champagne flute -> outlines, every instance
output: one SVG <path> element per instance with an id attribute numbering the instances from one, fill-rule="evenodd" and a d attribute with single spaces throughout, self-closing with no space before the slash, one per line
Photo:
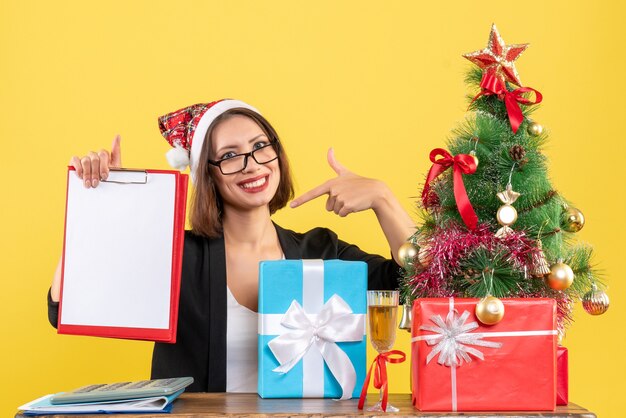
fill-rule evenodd
<path id="1" fill-rule="evenodd" d="M 386 291 L 374 290 L 367 292 L 369 332 L 370 340 L 375 350 L 379 353 L 385 353 L 391 350 L 395 342 L 396 334 L 397 313 L 399 301 L 399 291 Z M 371 411 L 398 412 L 397 408 L 388 403 L 386 407 L 386 411 L 383 411 L 382 405 L 383 393 L 383 387 L 380 388 L 380 400 L 374 405 L 366 410 Z"/>

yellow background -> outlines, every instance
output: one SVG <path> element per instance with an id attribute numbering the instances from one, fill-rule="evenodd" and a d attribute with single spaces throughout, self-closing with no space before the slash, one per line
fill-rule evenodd
<path id="1" fill-rule="evenodd" d="M 491 23 L 495 22 L 507 44 L 529 42 L 531 46 L 516 63 L 523 83 L 543 92 L 545 100 L 534 117 L 549 130 L 550 174 L 556 189 L 583 210 L 588 223 L 578 237 L 595 245 L 596 260 L 610 285 L 611 309 L 602 317 L 590 317 L 578 305 L 565 344 L 570 350 L 570 399 L 605 417 L 617 416 L 624 397 L 624 240 L 624 123 L 626 92 L 624 86 L 624 6 L 618 2 L 533 1 L 501 3 L 489 1 L 455 2 L 398 1 L 391 2 L 337 1 L 296 2 L 288 1 L 154 1 L 62 2 L 4 0 L 0 4 L 0 124 L 2 143 L 1 190 L 2 343 L 0 347 L 0 416 L 12 416 L 17 406 L 41 395 L 96 382 L 147 378 L 151 349 L 150 343 L 57 335 L 47 322 L 45 295 L 62 248 L 66 165 L 72 155 L 107 147 L 116 132 L 122 134 L 124 166 L 168 168 L 163 154 L 169 149 L 157 130 L 156 116 L 190 104 L 226 97 L 240 98 L 258 107 L 278 129 L 294 167 L 298 192 L 302 192 L 334 176 L 324 159 L 327 148 L 334 145 L 338 160 L 355 172 L 384 180 L 411 213 L 428 166 L 428 151 L 444 145 L 450 131 L 466 114 L 464 75 L 471 64 L 460 55 L 485 47 Z M 342 238 L 372 252 L 389 253 L 373 213 L 360 213 L 342 219 L 324 211 L 323 198 L 295 210 L 286 208 L 274 217 L 283 226 L 302 231 L 318 225 L 332 227 Z M 408 391 L 408 365 L 391 365 L 391 392 Z M 397 347 L 409 351 L 408 334 L 400 331 Z"/>

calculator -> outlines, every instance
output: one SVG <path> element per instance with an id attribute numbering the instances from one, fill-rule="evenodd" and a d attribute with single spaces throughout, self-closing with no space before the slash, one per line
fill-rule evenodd
<path id="1" fill-rule="evenodd" d="M 190 385 L 195 380 L 191 377 L 175 377 L 177 378 L 158 379 L 127 382 L 122 382 L 106 384 L 97 384 L 85 386 L 71 391 L 57 394 L 52 396 L 50 399 L 51 404 L 58 405 L 72 403 L 101 402 L 159 396 L 165 396 L 173 394 Z"/>

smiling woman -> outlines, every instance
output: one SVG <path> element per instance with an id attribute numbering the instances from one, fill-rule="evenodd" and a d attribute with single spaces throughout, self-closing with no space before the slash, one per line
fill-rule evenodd
<path id="1" fill-rule="evenodd" d="M 241 107 L 228 110 L 216 117 L 206 133 L 198 161 L 198 172 L 207 174 L 197 178 L 190 213 L 190 221 L 193 232 L 209 237 L 215 237 L 222 233 L 222 215 L 224 194 L 216 193 L 216 182 L 225 188 L 225 184 L 232 181 L 243 182 L 240 186 L 251 193 L 262 192 L 257 187 L 267 188 L 270 184 L 263 182 L 269 175 L 263 175 L 258 179 L 249 173 L 254 173 L 258 167 L 259 171 L 273 171 L 275 175 L 271 179 L 275 182 L 267 193 L 271 197 L 268 208 L 271 214 L 284 207 L 294 195 L 292 178 L 287 157 L 279 141 L 278 134 L 267 120 L 255 111 Z M 215 174 L 216 167 L 220 170 L 221 176 Z M 260 169 L 262 164 L 266 164 L 267 170 Z M 269 164 L 274 162 L 278 156 L 277 164 Z M 260 183 L 251 185 L 255 180 Z"/>
<path id="2" fill-rule="evenodd" d="M 191 229 L 185 236 L 176 344 L 155 343 L 152 364 L 152 378 L 194 376 L 194 382 L 189 390 L 219 392 L 257 392 L 257 310 L 259 262 L 264 260 L 291 259 L 335 259 L 365 261 L 368 265 L 368 289 L 396 289 L 399 265 L 393 260 L 363 252 L 358 247 L 339 240 L 335 233 L 326 228 L 316 228 L 305 233 L 296 233 L 274 224 L 270 216 L 293 198 L 293 188 L 287 156 L 275 130 L 259 111 L 246 103 L 234 100 L 223 100 L 206 104 L 196 104 L 158 118 L 161 133 L 173 148 L 167 155 L 171 166 L 182 169 L 189 165 L 195 187 L 190 213 Z M 414 223 L 384 183 L 356 175 L 340 164 L 330 149 L 327 160 L 338 175 L 291 201 L 292 208 L 323 195 L 328 195 L 326 209 L 342 216 L 369 209 L 374 211 L 394 254 L 415 229 Z M 103 150 L 81 158 L 73 157 L 71 163 L 86 187 L 95 187 L 108 176 L 109 167 L 121 166 L 120 138 L 115 138 L 111 151 Z M 61 272 L 57 268 L 48 299 L 50 323 L 56 324 Z"/>

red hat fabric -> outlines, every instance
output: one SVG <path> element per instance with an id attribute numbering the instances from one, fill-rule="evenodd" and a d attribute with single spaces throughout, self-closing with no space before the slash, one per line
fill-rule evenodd
<path id="1" fill-rule="evenodd" d="M 173 148 L 166 153 L 167 162 L 174 168 L 182 170 L 189 166 L 192 179 L 195 183 L 195 176 L 200 154 L 206 133 L 212 122 L 220 115 L 228 110 L 236 108 L 245 108 L 260 114 L 258 110 L 242 101 L 227 99 L 223 99 L 215 102 L 195 104 L 164 115 L 158 118 L 160 132 Z"/>

